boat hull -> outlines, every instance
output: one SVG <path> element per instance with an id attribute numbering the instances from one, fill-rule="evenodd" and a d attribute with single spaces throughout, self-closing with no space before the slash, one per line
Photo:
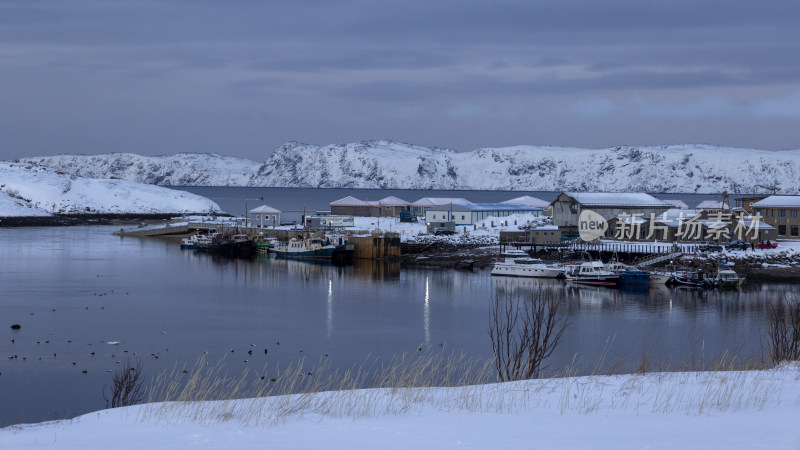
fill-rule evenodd
<path id="1" fill-rule="evenodd" d="M 513 267 L 497 266 L 492 269 L 491 274 L 493 276 L 525 277 L 536 278 L 556 278 L 563 277 L 563 271 L 555 268 L 527 268 Z"/>

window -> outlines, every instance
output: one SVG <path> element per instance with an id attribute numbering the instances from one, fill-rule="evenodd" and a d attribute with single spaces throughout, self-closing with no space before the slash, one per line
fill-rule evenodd
<path id="1" fill-rule="evenodd" d="M 791 225 L 791 236 L 796 237 L 798 237 L 798 225 Z"/>
<path id="2" fill-rule="evenodd" d="M 778 228 L 778 235 L 786 235 L 786 226 L 784 225 L 779 225 Z"/>
<path id="3" fill-rule="evenodd" d="M 461 215 L 461 220 L 464 221 L 465 219 L 465 215 Z"/>
<path id="4" fill-rule="evenodd" d="M 433 214 L 432 218 L 435 220 L 436 218 L 436 214 Z"/>
<path id="5" fill-rule="evenodd" d="M 786 210 L 784 209 L 779 209 L 778 212 L 778 217 L 786 217 Z"/>
<path id="6" fill-rule="evenodd" d="M 753 210 L 753 214 L 755 215 L 759 215 L 761 214 L 761 210 L 760 208 L 756 208 Z"/>
<path id="7" fill-rule="evenodd" d="M 798 218 L 798 211 L 797 209 L 793 209 L 792 211 L 791 209 L 791 217 L 794 218 Z"/>

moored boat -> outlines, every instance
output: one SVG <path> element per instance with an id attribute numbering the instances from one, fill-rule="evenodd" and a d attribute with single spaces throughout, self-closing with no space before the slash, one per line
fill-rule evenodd
<path id="1" fill-rule="evenodd" d="M 508 248 L 500 254 L 506 258 L 528 258 L 530 255 L 526 251 L 516 248 Z"/>
<path id="2" fill-rule="evenodd" d="M 292 238 L 285 246 L 276 246 L 272 251 L 280 258 L 330 260 L 336 262 L 347 262 L 352 260 L 354 249 L 353 244 L 348 244 L 345 237 L 340 237 L 332 242 L 330 238 L 310 238 L 306 239 Z"/>
<path id="3" fill-rule="evenodd" d="M 677 286 L 691 287 L 704 288 L 713 286 L 709 280 L 705 278 L 703 272 L 697 269 L 683 268 L 678 268 L 674 273 L 672 283 Z"/>
<path id="4" fill-rule="evenodd" d="M 556 278 L 564 276 L 564 272 L 562 267 L 555 265 L 549 265 L 545 263 L 540 259 L 534 258 L 517 258 L 507 257 L 504 261 L 495 263 L 491 271 L 491 275 L 498 276 L 530 277 L 539 278 Z"/>
<path id="5" fill-rule="evenodd" d="M 211 241 L 211 236 L 204 234 L 196 234 L 187 238 L 183 238 L 181 242 L 181 249 L 197 249 L 205 244 L 209 244 Z"/>
<path id="6" fill-rule="evenodd" d="M 619 276 L 619 284 L 621 287 L 634 288 L 647 288 L 650 283 L 650 273 L 641 270 L 633 269 L 627 269 L 618 272 Z"/>
<path id="7" fill-rule="evenodd" d="M 211 238 L 210 242 L 205 242 L 197 244 L 197 250 L 238 257 L 250 257 L 254 255 L 255 251 L 255 244 L 252 238 L 247 235 L 243 234 L 226 235 L 219 233 L 215 233 Z"/>
<path id="8" fill-rule="evenodd" d="M 735 271 L 731 269 L 720 269 L 717 274 L 713 281 L 716 286 L 722 288 L 738 288 L 741 284 L 743 282 L 743 278 L 739 277 Z"/>
<path id="9" fill-rule="evenodd" d="M 673 276 L 672 274 L 660 269 L 650 272 L 649 277 L 649 283 L 651 286 L 658 285 L 665 285 L 671 281 Z"/>
<path id="10" fill-rule="evenodd" d="M 619 278 L 619 274 L 606 269 L 605 265 L 599 261 L 585 262 L 577 266 L 570 266 L 570 269 L 565 272 L 566 281 L 570 283 L 614 287 L 618 286 Z"/>

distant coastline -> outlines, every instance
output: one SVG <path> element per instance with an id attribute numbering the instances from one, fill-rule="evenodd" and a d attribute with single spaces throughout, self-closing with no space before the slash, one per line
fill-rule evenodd
<path id="1" fill-rule="evenodd" d="M 132 213 L 120 213 L 116 214 L 71 214 L 48 216 L 40 216 L 0 217 L 0 227 L 38 227 L 61 226 L 102 225 L 128 224 L 149 221 L 158 221 L 167 220 L 187 214 L 183 213 L 174 213 L 170 214 L 164 213 L 154 214 Z M 217 214 L 221 217 L 226 217 L 229 215 L 223 214 Z M 205 213 L 199 213 L 196 215 L 202 215 Z"/>

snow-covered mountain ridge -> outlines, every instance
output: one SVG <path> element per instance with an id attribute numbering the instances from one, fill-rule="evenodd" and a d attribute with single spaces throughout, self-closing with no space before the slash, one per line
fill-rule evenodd
<path id="1" fill-rule="evenodd" d="M 44 217 L 56 214 L 145 214 L 223 213 L 215 202 L 194 194 L 162 187 L 122 180 L 94 179 L 67 175 L 48 168 L 27 164 L 0 162 L 0 217 Z"/>
<path id="2" fill-rule="evenodd" d="M 462 153 L 389 141 L 368 141 L 348 144 L 320 146 L 290 142 L 279 148 L 263 163 L 211 154 L 180 153 L 172 156 L 150 157 L 121 153 L 91 156 L 69 155 L 24 158 L 24 161 L 51 167 L 70 174 L 99 178 L 116 178 L 159 185 L 349 188 L 544 191 L 632 191 L 686 193 L 714 193 L 726 191 L 733 193 L 800 193 L 800 150 L 780 151 L 753 150 L 706 145 L 628 146 L 603 149 L 521 146 L 501 148 L 485 148 Z"/>

